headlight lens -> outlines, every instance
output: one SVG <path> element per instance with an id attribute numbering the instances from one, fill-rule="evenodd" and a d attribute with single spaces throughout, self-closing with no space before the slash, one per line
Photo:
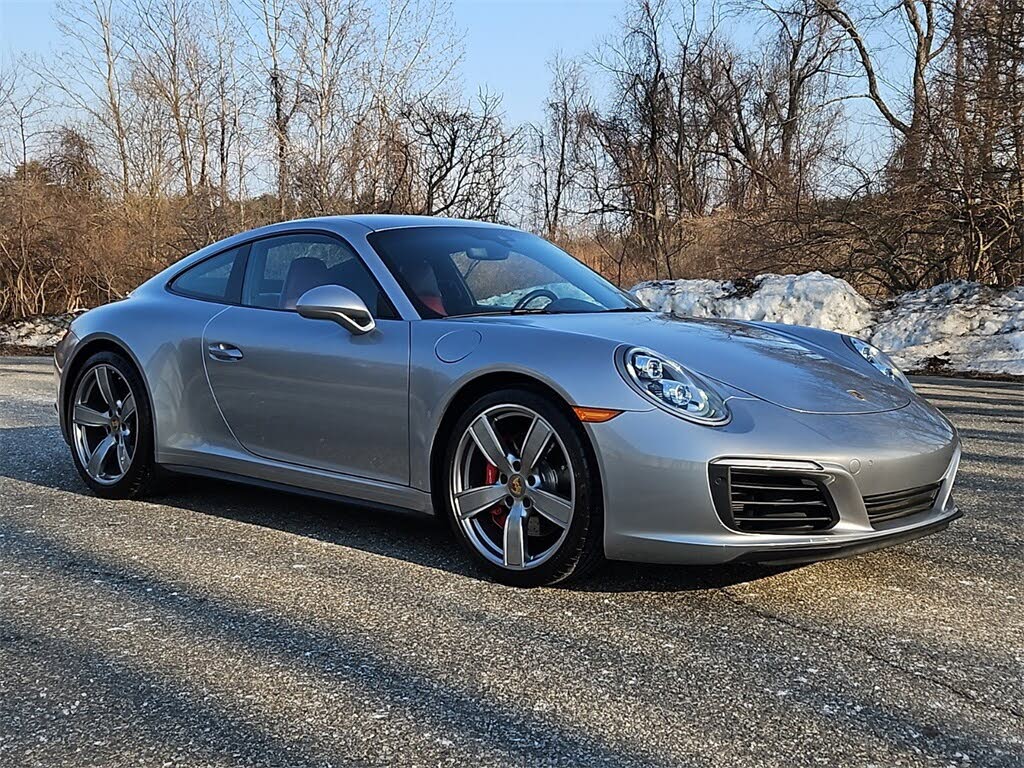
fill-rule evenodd
<path id="1" fill-rule="evenodd" d="M 885 353 L 869 343 L 857 338 L 844 336 L 846 343 L 878 371 L 891 380 L 912 390 L 913 388 L 908 379 Z"/>
<path id="2" fill-rule="evenodd" d="M 703 380 L 677 363 L 650 350 L 642 348 L 626 348 L 622 354 L 621 362 L 625 378 L 638 392 L 658 405 L 681 417 L 701 424 L 718 425 L 728 422 L 730 415 L 724 400 Z"/>

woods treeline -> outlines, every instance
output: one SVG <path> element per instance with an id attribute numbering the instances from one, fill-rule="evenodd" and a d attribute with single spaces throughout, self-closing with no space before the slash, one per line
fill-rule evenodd
<path id="1" fill-rule="evenodd" d="M 879 297 L 962 277 L 1004 288 L 1021 282 L 1024 257 L 1024 4 L 1019 0 L 899 0 L 884 6 L 858 0 L 740 0 L 717 6 L 661 0 L 625 0 L 614 32 L 580 59 L 553 58 L 547 95 L 536 123 L 512 124 L 497 93 L 465 94 L 460 38 L 448 5 L 436 0 L 70 0 L 56 9 L 61 41 L 47 57 L 14 57 L 0 68 L 0 125 L 4 151 L 0 190 L 0 319 L 90 306 L 119 296 L 178 257 L 234 232 L 286 218 L 359 212 L 428 214 L 500 221 L 531 229 L 556 241 L 621 285 L 647 278 L 733 277 L 818 269 L 846 278 L 862 291 Z"/>

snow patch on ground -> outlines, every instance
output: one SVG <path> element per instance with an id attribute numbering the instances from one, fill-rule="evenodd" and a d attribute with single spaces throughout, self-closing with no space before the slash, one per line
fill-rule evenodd
<path id="1" fill-rule="evenodd" d="M 846 281 L 816 272 L 800 275 L 761 275 L 751 280 L 723 281 L 701 280 L 659 281 L 640 283 L 632 291 L 648 307 L 680 316 L 729 318 L 813 326 L 864 338 L 890 354 L 901 368 L 915 372 L 996 374 L 1024 376 L 1024 286 L 1001 293 L 976 283 L 958 281 L 907 293 L 877 307 L 856 292 Z"/>
<path id="2" fill-rule="evenodd" d="M 48 349 L 56 345 L 64 335 L 71 322 L 78 313 L 68 313 L 55 315 L 38 315 L 4 323 L 0 323 L 0 344 L 37 349 Z"/>
<path id="3" fill-rule="evenodd" d="M 1001 293 L 975 283 L 958 281 L 904 294 L 879 310 L 869 340 L 879 348 L 892 352 L 895 361 L 907 370 L 956 371 L 1024 376 L 1024 287 L 1017 287 Z"/>

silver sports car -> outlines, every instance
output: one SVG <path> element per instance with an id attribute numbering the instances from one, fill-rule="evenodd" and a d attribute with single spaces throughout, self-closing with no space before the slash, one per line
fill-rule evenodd
<path id="1" fill-rule="evenodd" d="M 348 216 L 287 222 L 240 234 L 200 250 L 144 283 L 130 297 L 80 315 L 56 350 L 59 418 L 76 466 L 85 482 L 101 497 L 143 496 L 166 471 L 205 475 L 446 517 L 465 548 L 493 578 L 516 585 L 548 584 L 581 575 L 605 558 L 659 563 L 800 562 L 870 551 L 941 530 L 960 514 L 950 497 L 961 451 L 955 428 L 923 400 L 884 354 L 861 340 L 810 328 L 759 323 L 675 318 L 654 313 L 555 246 L 514 228 L 463 221 L 401 216 Z"/>

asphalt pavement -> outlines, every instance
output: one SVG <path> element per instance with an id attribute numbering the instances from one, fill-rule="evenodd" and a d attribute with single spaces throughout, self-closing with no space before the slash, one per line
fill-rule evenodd
<path id="1" fill-rule="evenodd" d="M 742 566 L 698 568 L 610 564 L 593 578 L 561 588 L 521 591 L 480 578 L 443 528 L 425 520 L 204 480 L 178 478 L 165 496 L 145 502 L 110 502 L 91 496 L 74 471 L 52 409 L 52 373 L 45 359 L 0 358 L 0 766 L 731 766 L 1019 766 L 1024 764 L 1024 390 L 1022 384 L 919 378 L 918 385 L 961 429 L 965 450 L 955 497 L 966 514 L 945 533 L 869 555 L 789 569 Z"/>

